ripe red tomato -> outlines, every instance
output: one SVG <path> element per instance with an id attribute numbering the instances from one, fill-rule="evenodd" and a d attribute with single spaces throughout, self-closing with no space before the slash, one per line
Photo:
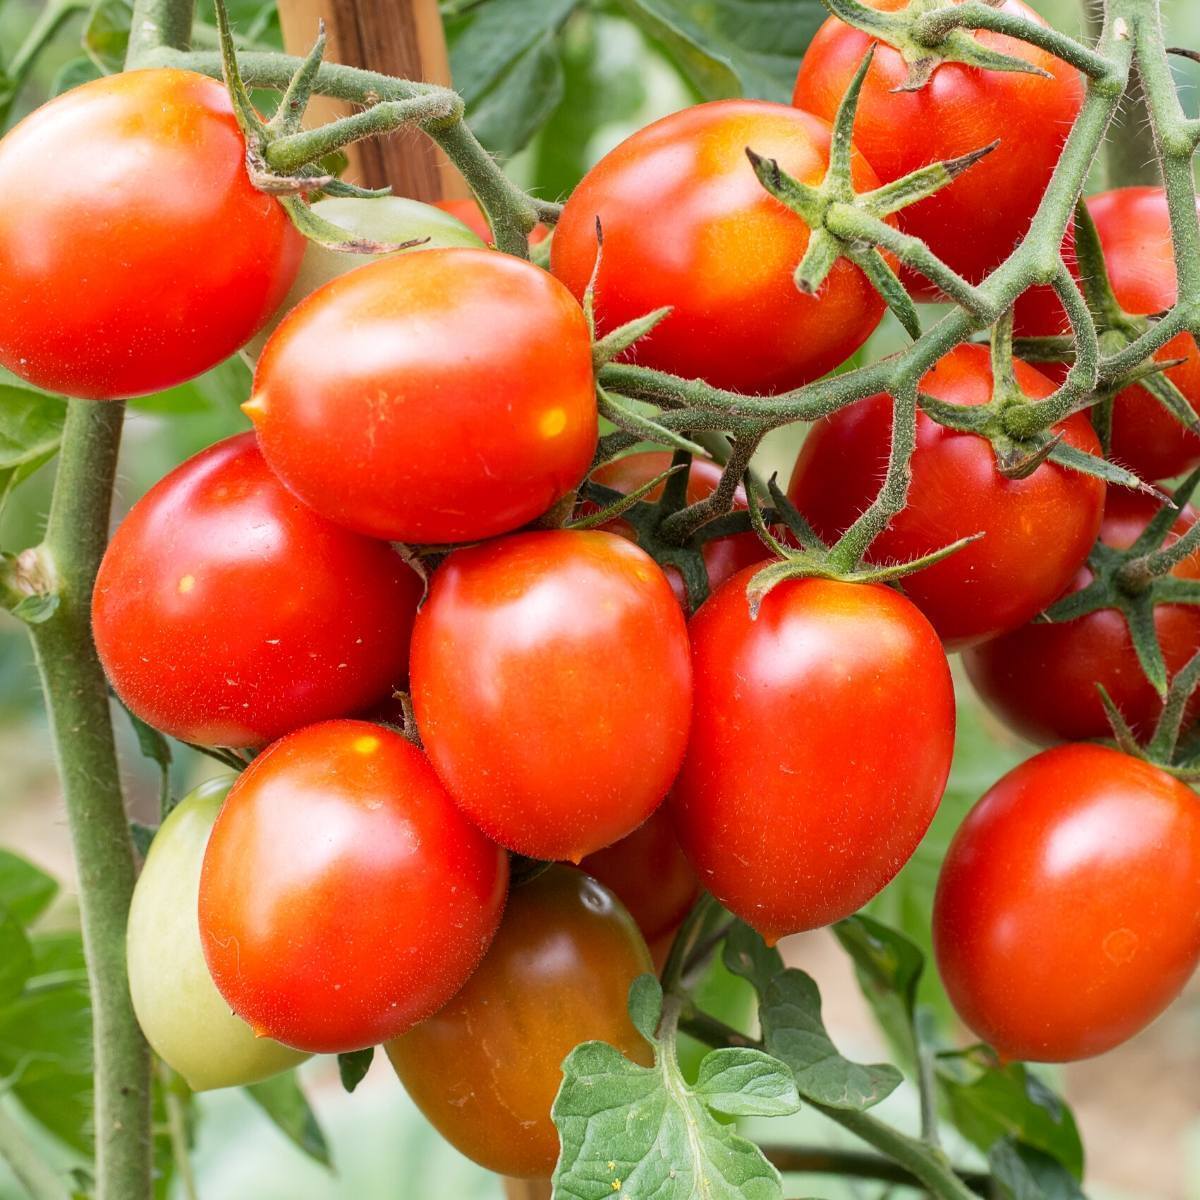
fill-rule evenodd
<path id="1" fill-rule="evenodd" d="M 456 198 L 435 201 L 434 205 L 463 223 L 486 243 L 492 244 L 494 240 L 490 225 L 479 203 L 473 198 Z M 550 234 L 549 228 L 543 224 L 537 224 L 529 235 L 528 241 L 531 246 L 536 245 L 545 240 Z"/>
<path id="2" fill-rule="evenodd" d="M 1181 990 L 1200 960 L 1200 799 L 1192 790 L 1152 765 L 1098 745 L 1069 745 L 1042 752 L 1006 775 L 979 801 L 959 830 L 944 861 L 935 901 L 932 930 L 940 973 L 956 1009 L 967 1025 L 1008 1060 L 1069 1061 L 1103 1053 L 1134 1035 L 1162 1011 Z"/>
<path id="3" fill-rule="evenodd" d="M 515 528 L 537 517 L 578 484 L 590 464 L 598 436 L 589 333 L 581 310 L 566 290 L 547 273 L 522 260 L 484 250 L 457 248 L 429 250 L 391 256 L 344 275 L 314 292 L 282 322 L 260 356 L 251 401 L 246 405 L 268 463 L 297 495 L 332 520 L 369 535 L 412 543 L 449 543 L 489 537 Z"/>
<path id="4" fill-rule="evenodd" d="M 753 531 L 705 541 L 702 551 L 708 577 L 709 589 L 713 590 L 744 566 L 763 561 L 770 556 L 768 550 Z M 591 475 L 594 481 L 627 495 L 670 468 L 672 460 L 671 452 L 646 451 L 627 455 L 602 466 Z M 688 504 L 697 503 L 715 490 L 721 477 L 721 467 L 711 460 L 693 457 L 688 473 L 686 499 Z M 686 592 L 679 570 L 668 566 L 664 571 L 682 607 L 688 611 Z M 629 524 L 619 519 L 605 526 L 612 532 L 636 541 L 635 533 Z M 739 486 L 734 503 L 735 510 L 748 507 L 744 490 Z M 647 502 L 661 498 L 664 486 L 658 486 L 644 497 Z M 595 511 L 596 505 L 585 505 L 585 511 Z"/>
<path id="5" fill-rule="evenodd" d="M 954 694 L 945 653 L 928 621 L 900 593 L 882 586 L 813 579 L 787 580 L 765 596 L 756 620 L 750 617 L 745 590 L 757 567 L 734 576 L 703 604 L 690 623 L 696 702 L 685 762 L 669 801 L 679 841 L 706 889 L 769 940 L 828 924 L 851 914 L 883 888 L 912 854 L 935 813 L 947 780 L 954 739 Z"/>
<path id="6" fill-rule="evenodd" d="M 533 858 L 574 861 L 623 837 L 640 825 L 663 799 L 677 771 L 686 741 L 691 704 L 691 681 L 686 624 L 663 573 L 643 551 L 613 533 L 558 531 L 523 534 L 455 552 L 436 572 L 414 628 L 411 669 L 414 711 L 428 754 L 445 786 L 476 824 L 502 845 Z"/>
<path id="7" fill-rule="evenodd" d="M 1016 39 L 981 31 L 977 39 L 990 49 L 1028 61 L 1053 76 L 984 70 L 953 63 L 939 65 L 928 85 L 912 92 L 899 91 L 909 72 L 900 52 L 879 41 L 861 94 L 854 131 L 855 143 L 885 184 L 931 163 L 955 158 L 1000 141 L 995 150 L 939 193 L 900 212 L 899 221 L 905 232 L 923 239 L 943 261 L 976 283 L 1010 254 L 1027 230 L 1082 103 L 1084 91 L 1079 73 L 1048 53 Z M 793 97 L 795 106 L 831 120 L 874 38 L 832 16 L 816 33 L 800 66 Z M 1020 0 L 1003 0 L 999 9 L 1045 25 L 1045 21 Z M 892 12 L 906 7 L 910 0 L 865 0 L 874 9 Z M 924 284 L 925 295 L 937 296 L 936 289 Z"/>
<path id="8" fill-rule="evenodd" d="M 93 636 L 107 675 L 122 702 L 149 724 L 187 742 L 236 747 L 261 745 L 302 724 L 358 711 L 390 694 L 391 686 L 404 684 L 412 623 L 422 592 L 421 581 L 390 547 L 334 525 L 295 499 L 267 468 L 249 433 L 217 443 L 170 473 L 137 503 L 116 532 L 101 564 L 92 601 Z"/>
<path id="9" fill-rule="evenodd" d="M 585 857 L 580 864 L 581 869 L 611 890 L 631 913 L 648 944 L 674 934 L 698 898 L 701 889 L 695 874 L 679 844 L 666 806 L 659 808 L 636 830 L 612 845 Z"/>
<path id="10" fill-rule="evenodd" d="M 646 1067 L 653 1061 L 649 1046 L 632 1025 L 626 1007 L 628 990 L 635 977 L 652 970 L 646 947 L 632 920 L 608 890 L 578 871 L 553 866 L 533 880 L 513 888 L 501 927 L 485 959 L 460 992 L 439 1012 L 385 1047 L 396 1073 L 419 1108 L 444 1137 L 462 1153 L 494 1172 L 518 1178 L 550 1178 L 557 1159 L 560 1141 L 549 1114 L 562 1079 L 561 1061 L 582 1041 L 603 1040 Z"/>
<path id="11" fill-rule="evenodd" d="M 342 720 L 307 726 L 274 743 L 240 775 L 212 829 L 200 879 L 199 920 L 204 954 L 214 981 L 230 1007 L 259 1033 L 300 1049 L 333 1053 L 365 1048 L 400 1034 L 441 1007 L 461 988 L 484 954 L 500 921 L 508 878 L 507 857 L 466 820 L 438 782 L 425 756 L 398 733 L 366 722 Z"/>
<path id="12" fill-rule="evenodd" d="M 781 105 L 745 99 L 701 104 L 670 115 L 634 134 L 593 167 L 569 198 L 556 228 L 551 251 L 552 270 L 580 298 L 591 277 L 597 250 L 595 220 L 601 221 L 604 245 L 595 296 L 598 325 L 603 332 L 669 304 L 673 310 L 628 356 L 638 363 L 747 393 L 784 391 L 813 380 L 846 360 L 867 338 L 882 317 L 883 303 L 857 267 L 840 259 L 815 297 L 799 293 L 792 278 L 810 240 L 806 223 L 763 190 L 745 154 L 748 146 L 804 183 L 820 182 L 828 162 L 830 127 L 825 121 Z M 865 191 L 878 183 L 865 159 L 854 157 L 855 184 Z"/>
<path id="13" fill-rule="evenodd" d="M 1094 478 L 1047 462 L 1024 480 L 1009 480 L 998 473 L 992 444 L 978 435 L 950 430 L 920 412 L 908 504 L 870 548 L 875 562 L 902 561 L 922 556 L 971 534 L 983 532 L 986 536 L 942 561 L 904 578 L 903 589 L 928 617 L 949 648 L 959 649 L 1022 625 L 1061 596 L 1093 545 L 1102 517 L 1106 485 Z M 859 402 L 814 425 L 801 450 L 789 487 L 789 496 L 822 537 L 832 541 L 854 521 L 876 495 L 889 455 L 893 406 L 890 398 L 883 394 Z M 992 392 L 992 375 L 987 348 L 964 344 L 947 354 L 922 380 L 921 391 L 947 402 L 967 406 L 988 403 Z M 1086 417 L 1077 414 L 1056 427 L 1071 446 L 1099 455 L 1100 445 Z M 1016 362 L 1017 379 L 1023 391 L 1035 400 L 1052 394 L 1055 385 L 1026 364 Z"/>
<path id="14" fill-rule="evenodd" d="M 1066 623 L 1033 622 L 966 652 L 963 662 L 977 691 L 993 711 L 1021 735 L 1041 744 L 1106 738 L 1112 734 L 1096 685 L 1101 683 L 1134 731 L 1141 736 L 1150 734 L 1162 710 L 1162 701 L 1139 665 L 1124 616 L 1114 609 L 1104 609 Z M 1169 677 L 1174 675 L 1200 648 L 1200 609 L 1193 605 L 1166 604 L 1155 607 L 1155 624 Z M 1114 488 L 1108 494 L 1099 540 L 1116 548 L 1130 547 L 1160 507 L 1151 497 Z M 1171 573 L 1182 579 L 1200 579 L 1200 550 L 1176 566 Z M 1190 506 L 1181 513 L 1168 540 L 1169 545 L 1194 524 L 1198 516 Z M 1092 571 L 1082 566 L 1070 590 L 1079 591 L 1093 579 Z M 1200 714 L 1200 693 L 1189 706 L 1189 720 Z"/>
<path id="15" fill-rule="evenodd" d="M 1098 231 L 1115 298 L 1128 313 L 1147 316 L 1172 307 L 1178 296 L 1168 208 L 1161 188 L 1132 187 L 1118 189 L 1089 198 L 1086 203 Z M 1110 456 L 1149 481 L 1170 478 L 1200 464 L 1200 438 L 1184 429 L 1154 397 L 1137 385 L 1120 392 L 1113 405 Z M 1030 336 L 1069 333 L 1069 321 L 1052 289 L 1036 288 L 1022 295 L 1015 310 L 1019 333 Z M 1167 343 L 1154 357 L 1160 360 L 1186 359 L 1166 374 L 1200 415 L 1200 354 L 1193 338 L 1184 332 Z"/>
<path id="16" fill-rule="evenodd" d="M 223 83 L 187 71 L 155 68 L 110 76 L 73 89 L 34 112 L 0 142 L 0 264 L 0 364 L 39 387 L 91 399 L 113 399 L 158 391 L 198 375 L 231 355 L 264 324 L 286 294 L 299 266 L 305 243 L 276 199 L 253 188 L 245 168 L 246 148 Z"/>

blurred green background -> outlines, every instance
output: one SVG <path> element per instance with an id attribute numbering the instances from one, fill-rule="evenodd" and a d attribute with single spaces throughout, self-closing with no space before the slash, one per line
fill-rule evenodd
<path id="1" fill-rule="evenodd" d="M 665 33 L 631 2 L 624 5 L 546 0 L 489 0 L 446 4 L 454 68 L 478 133 L 521 183 L 548 197 L 566 193 L 589 165 L 635 128 L 701 98 L 698 88 L 730 76 L 755 94 L 778 94 L 819 14 L 815 0 L 656 3 L 705 28 L 722 51 L 715 65 L 690 63 Z M 323 1058 L 302 1069 L 302 1082 L 328 1138 L 334 1170 L 306 1158 L 240 1091 L 201 1097 L 195 1151 L 198 1191 L 205 1200 L 465 1200 L 499 1196 L 499 1183 L 452 1151 L 423 1123 L 386 1067 L 377 1063 L 354 1096 L 342 1091 L 334 1062 Z M 1077 1110 L 1089 1151 L 1089 1194 L 1101 1200 L 1200 1200 L 1200 993 L 1194 988 L 1135 1041 L 1098 1061 L 1069 1068 L 1055 1078 Z M 20 625 L 0 612 L 0 844 L 18 851 L 63 882 L 63 891 L 41 923 L 45 929 L 70 930 L 73 922 L 73 871 L 47 730 L 27 642 Z M 170 468 L 215 440 L 249 427 L 237 406 L 249 394 L 249 370 L 236 359 L 188 385 L 131 404 L 121 461 L 114 520 Z M 959 749 L 952 782 L 938 819 L 914 860 L 874 906 L 879 914 L 925 942 L 933 880 L 949 834 L 981 791 L 1030 750 L 987 719 L 961 685 Z M 106 0 L 93 10 L 70 13 L 15 99 L 14 116 L 119 59 L 127 6 Z M 887 1054 L 833 939 L 817 933 L 786 944 L 787 958 L 818 977 L 831 1032 L 847 1054 L 861 1058 Z M 25 483 L 0 513 L 0 546 L 13 551 L 38 541 L 54 471 L 49 465 Z M 153 822 L 157 803 L 157 772 L 142 758 L 122 713 L 115 713 L 132 817 Z M 0 0 L 0 63 L 8 62 L 44 9 L 23 0 Z M 1200 46 L 1200 0 L 1166 0 L 1172 43 Z M 234 6 L 235 24 L 261 43 L 279 43 L 273 8 L 244 3 Z M 841 1131 L 803 1113 L 765 1136 L 850 1144 Z M 791 428 L 774 434 L 760 454 L 762 471 L 787 473 L 803 431 Z M 180 747 L 171 770 L 176 795 L 213 772 L 216 765 Z M 838 1198 L 879 1195 L 879 1187 L 848 1188 L 816 1178 L 793 1182 L 788 1193 Z M 1063 29 L 1078 29 L 1078 0 L 1036 0 L 1034 6 Z M 885 1113 L 903 1125 L 916 1127 L 916 1099 L 907 1087 L 886 1102 Z M 871 357 L 896 345 L 898 331 L 885 324 L 865 351 Z M 1195 112 L 1197 68 L 1179 70 L 1185 103 Z M 29 1031 L 17 1025 L 0 1031 L 18 1050 Z M 0 1198 L 21 1195 L 0 1166 Z M 926 998 L 951 1020 L 931 978 Z M 65 1146 L 56 1148 L 65 1162 L 77 1161 Z M 481 68 L 480 44 L 494 50 Z"/>

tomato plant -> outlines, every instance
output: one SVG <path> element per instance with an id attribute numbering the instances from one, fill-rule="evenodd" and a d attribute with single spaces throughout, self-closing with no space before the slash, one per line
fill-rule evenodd
<path id="1" fill-rule="evenodd" d="M 558 1155 L 558 1135 L 549 1113 L 561 1081 L 561 1061 L 578 1043 L 596 1039 L 615 1046 L 637 1061 L 646 1061 L 648 1048 L 630 1021 L 625 1001 L 632 979 L 651 969 L 649 955 L 635 924 L 610 891 L 583 873 L 553 866 L 534 880 L 513 888 L 501 926 L 483 963 L 450 1003 L 402 1037 L 388 1043 L 387 1054 L 405 1089 L 438 1130 L 463 1153 L 495 1172 L 523 1178 L 550 1178 Z"/>
<path id="2" fill-rule="evenodd" d="M 665 576 L 646 554 L 623 538 L 604 532 L 548 531 L 518 535 L 453 553 L 436 572 L 414 628 L 411 674 L 415 716 L 428 754 L 443 783 L 475 823 L 500 844 L 532 858 L 577 860 L 633 832 L 663 800 L 682 758 L 691 707 L 691 678 L 685 622 Z M 477 663 L 479 670 L 464 676 L 462 663 Z"/>
<path id="3" fill-rule="evenodd" d="M 956 1008 L 970 1027 L 1007 1059 L 1067 1061 L 1100 1053 L 1129 1038 L 1156 1017 L 1179 992 L 1200 961 L 1200 805 L 1194 792 L 1156 767 L 1100 746 L 1074 745 L 1044 751 L 1009 773 L 984 796 L 957 832 L 942 869 L 932 921 L 939 969 Z"/>
<path id="4" fill-rule="evenodd" d="M 292 491 L 327 517 L 362 533 L 403 542 L 446 543 L 490 536 L 513 529 L 542 514 L 581 480 L 596 446 L 597 423 L 586 322 L 577 304 L 557 281 L 525 262 L 477 249 L 442 249 L 393 256 L 338 278 L 309 296 L 278 328 L 259 358 L 252 399 L 245 407 L 255 424 L 263 455 Z"/>
<path id="5" fill-rule="evenodd" d="M 0 141 L 0 188 L 8 201 L 0 218 L 0 305 L 7 314 L 0 328 L 0 364 L 39 387 L 96 400 L 133 396 L 162 390 L 206 371 L 238 349 L 269 319 L 295 277 L 304 245 L 277 200 L 253 187 L 244 167 L 245 149 L 226 90 L 220 83 L 185 70 L 155 69 L 101 79 L 64 94 L 34 113 Z"/>
<path id="6" fill-rule="evenodd" d="M 389 547 L 336 526 L 297 501 L 269 471 L 249 434 L 211 446 L 159 482 L 131 511 L 115 534 L 97 576 L 92 612 L 97 649 L 115 691 L 133 712 L 157 728 L 188 742 L 229 747 L 259 746 L 309 721 L 355 714 L 406 681 L 409 637 L 422 588 L 419 578 Z"/>
<path id="7" fill-rule="evenodd" d="M 199 895 L 200 936 L 210 972 L 224 999 L 256 1032 L 300 1049 L 327 1052 L 356 1050 L 395 1037 L 435 1011 L 459 990 L 487 950 L 500 920 L 508 874 L 505 856 L 459 813 L 421 753 L 399 734 L 368 722 L 343 720 L 313 724 L 276 742 L 241 774 L 216 820 L 204 856 Z"/>

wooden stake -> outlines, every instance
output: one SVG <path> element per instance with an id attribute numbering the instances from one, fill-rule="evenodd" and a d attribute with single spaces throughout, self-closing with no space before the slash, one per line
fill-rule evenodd
<path id="1" fill-rule="evenodd" d="M 507 1200 L 551 1200 L 551 1188 L 548 1182 L 509 1179 L 505 1181 L 505 1187 Z"/>

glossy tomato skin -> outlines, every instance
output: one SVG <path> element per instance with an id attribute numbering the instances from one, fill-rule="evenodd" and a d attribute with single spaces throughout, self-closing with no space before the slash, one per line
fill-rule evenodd
<path id="1" fill-rule="evenodd" d="M 1025 480 L 1007 480 L 998 473 L 991 443 L 978 435 L 950 430 L 920 412 L 908 504 L 870 548 L 873 562 L 911 560 L 981 531 L 985 536 L 946 559 L 903 579 L 904 592 L 921 608 L 950 649 L 961 649 L 1022 625 L 1060 597 L 1091 550 L 1101 522 L 1106 487 L 1101 481 L 1053 464 L 1044 464 Z M 882 394 L 857 403 L 814 425 L 800 452 L 789 487 L 790 498 L 824 539 L 835 540 L 873 500 L 883 477 L 890 448 L 892 401 Z M 987 348 L 964 344 L 947 354 L 922 380 L 921 391 L 953 404 L 979 405 L 991 399 L 992 377 Z M 1077 414 L 1055 428 L 1068 444 L 1097 455 L 1101 446 L 1085 416 Z M 1022 390 L 1035 400 L 1052 394 L 1055 384 L 1019 360 L 1015 371 Z"/>
<path id="2" fill-rule="evenodd" d="M 344 275 L 314 292 L 284 319 L 259 358 L 249 412 L 267 461 L 294 493 L 331 519 L 373 537 L 431 545 L 474 540 L 505 532 L 533 520 L 578 484 L 589 466 L 598 436 L 589 333 L 581 308 L 558 282 L 526 261 L 482 249 L 444 248 L 394 255 Z"/>
<path id="3" fill-rule="evenodd" d="M 183 1077 L 193 1091 L 249 1084 L 295 1066 L 308 1056 L 267 1038 L 256 1037 L 250 1027 L 232 1012 L 213 983 L 204 960 L 197 917 L 197 907 L 201 866 L 211 829 L 234 778 L 210 780 L 183 799 L 164 820 L 154 838 L 134 889 L 129 912 L 126 943 L 130 994 L 139 1025 L 156 1054 Z"/>
<path id="4" fill-rule="evenodd" d="M 704 888 L 770 940 L 831 923 L 854 912 L 886 885 L 913 852 L 937 810 L 949 770 L 955 725 L 954 695 L 946 656 L 931 626 L 910 601 L 884 586 L 809 579 L 785 581 L 767 594 L 755 620 L 749 614 L 745 590 L 756 569 L 748 568 L 725 583 L 691 619 L 695 697 L 691 735 L 683 767 L 669 801 L 677 835 Z"/>
<path id="5" fill-rule="evenodd" d="M 1088 198 L 1087 205 L 1099 235 L 1113 291 L 1121 307 L 1133 315 L 1150 315 L 1173 307 L 1178 296 L 1169 214 L 1162 188 L 1128 186 Z M 1135 385 L 1119 393 L 1113 404 L 1110 456 L 1147 480 L 1160 480 L 1185 472 L 1200 463 L 1200 438 L 1184 429 L 1147 391 Z M 1062 305 L 1050 289 L 1037 288 L 1023 294 L 1016 307 L 1017 330 L 1026 336 L 1051 335 L 1070 331 Z M 1186 360 L 1165 373 L 1200 415 L 1200 352 L 1190 334 L 1182 333 L 1167 343 L 1154 357 L 1161 361 Z M 1074 264 L 1069 237 L 1067 261 Z"/>
<path id="6" fill-rule="evenodd" d="M 496 1173 L 519 1178 L 550 1178 L 559 1154 L 559 1139 L 549 1113 L 562 1079 L 561 1062 L 581 1041 L 602 1040 L 644 1066 L 653 1063 L 650 1048 L 634 1029 L 626 1008 L 629 986 L 638 975 L 651 971 L 650 957 L 636 926 L 611 892 L 583 873 L 557 866 L 512 890 L 504 919 L 490 951 L 464 988 L 435 1015 L 386 1047 L 389 1059 L 410 1096 L 440 1133 L 465 1155 Z"/>
<path id="7" fill-rule="evenodd" d="M 147 723 L 186 742 L 236 747 L 259 746 L 307 722 L 354 713 L 382 699 L 406 679 L 409 638 L 422 587 L 420 579 L 388 545 L 359 536 L 322 518 L 291 495 L 269 470 L 249 433 L 218 442 L 170 473 L 134 506 L 113 537 L 99 569 L 92 605 L 94 637 L 107 676 L 123 702 Z"/>
<path id="8" fill-rule="evenodd" d="M 453 553 L 436 572 L 414 628 L 411 665 L 412 699 L 421 736 L 440 779 L 471 819 L 499 844 L 533 858 L 575 861 L 631 833 L 660 804 L 677 772 L 686 742 L 691 705 L 691 679 L 686 624 L 665 576 L 646 553 L 612 533 L 560 530 L 522 534 Z"/>
<path id="9" fill-rule="evenodd" d="M 992 711 L 1021 735 L 1041 745 L 1108 738 L 1112 732 L 1096 685 L 1101 683 L 1136 734 L 1148 737 L 1162 711 L 1163 703 L 1139 665 L 1124 616 L 1114 609 L 1103 609 L 1072 621 L 1061 623 L 1032 622 L 964 653 L 964 663 L 974 687 Z M 1166 604 L 1155 607 L 1155 627 L 1170 678 L 1200 649 L 1200 610 L 1190 605 Z M 1160 507 L 1153 498 L 1114 487 L 1108 494 L 1099 540 L 1116 548 L 1130 547 Z M 1200 580 L 1199 551 L 1178 564 L 1171 573 L 1181 579 Z M 1196 512 L 1188 506 L 1180 515 L 1166 544 L 1174 542 L 1196 522 Z M 1079 570 L 1070 590 L 1079 591 L 1094 578 L 1086 566 Z M 1200 714 L 1200 694 L 1189 704 L 1188 721 Z"/>
<path id="10" fill-rule="evenodd" d="M 905 231 L 924 240 L 943 261 L 976 283 L 1008 256 L 1025 235 L 1082 102 L 1084 89 L 1079 73 L 1048 53 L 1017 40 L 985 31 L 975 35 L 987 47 L 1030 62 L 1053 78 L 1024 73 L 988 71 L 953 63 L 939 65 L 927 85 L 916 91 L 898 91 L 909 71 L 899 52 L 833 16 L 817 31 L 801 64 L 792 99 L 796 106 L 831 121 L 868 49 L 874 44 L 875 54 L 862 89 L 854 129 L 855 143 L 885 184 L 936 161 L 958 157 L 1000 141 L 995 150 L 938 193 L 900 212 L 898 220 Z M 1019 0 L 1002 0 L 1000 10 L 1045 25 L 1045 20 Z M 866 0 L 876 10 L 893 11 L 905 8 L 909 0 Z M 922 291 L 931 299 L 939 294 L 926 283 Z"/>
<path id="11" fill-rule="evenodd" d="M 708 578 L 709 590 L 713 590 L 743 567 L 769 558 L 769 552 L 753 531 L 710 540 L 705 543 L 702 551 Z M 591 475 L 594 481 L 617 491 L 628 494 L 670 469 L 673 457 L 670 452 L 646 451 L 627 455 L 601 466 Z M 689 467 L 686 500 L 689 505 L 704 499 L 716 489 L 722 474 L 720 466 L 712 460 L 694 457 Z M 681 575 L 676 568 L 667 566 L 663 569 L 682 607 L 688 612 L 686 592 Z M 605 527 L 612 532 L 637 540 L 630 524 L 618 519 Z M 744 510 L 747 506 L 744 489 L 738 487 L 733 508 Z M 660 485 L 643 497 L 647 502 L 661 498 L 663 489 Z"/>
<path id="12" fill-rule="evenodd" d="M 201 874 L 198 912 L 203 949 L 213 980 L 231 1008 L 258 1032 L 298 1049 L 334 1053 L 371 1046 L 402 1033 L 438 1009 L 462 986 L 489 946 L 502 914 L 508 875 L 507 857 L 464 818 L 437 780 L 425 756 L 399 733 L 366 722 L 341 720 L 311 725 L 276 742 L 249 766 L 232 789 L 212 831 Z"/>
<path id="13" fill-rule="evenodd" d="M 695 873 L 680 846 L 666 806 L 662 806 L 634 831 L 619 841 L 584 858 L 580 864 L 581 869 L 613 892 L 632 915 L 648 944 L 671 938 L 698 898 L 701 890 Z"/>
<path id="14" fill-rule="evenodd" d="M 1005 776 L 982 798 L 963 823 L 945 858 L 935 900 L 933 931 L 939 971 L 957 1011 L 968 1026 L 1008 1060 L 1070 1061 L 1103 1053 L 1134 1035 L 1164 1009 L 1184 986 L 1200 959 L 1200 803 L 1194 792 L 1156 767 L 1102 746 L 1076 744 L 1043 751 Z"/>
<path id="15" fill-rule="evenodd" d="M 809 241 L 805 222 L 763 190 L 745 154 L 748 146 L 805 183 L 820 182 L 828 162 L 830 125 L 807 113 L 763 101 L 727 100 L 698 105 L 666 117 L 634 134 L 594 166 L 570 197 L 554 232 L 551 269 L 580 298 L 587 287 L 596 257 L 596 219 L 601 221 L 604 243 L 595 296 L 598 327 L 605 332 L 667 304 L 673 311 L 629 352 L 630 361 L 747 393 L 777 393 L 809 382 L 840 364 L 862 344 L 880 321 L 884 305 L 857 267 L 840 259 L 816 296 L 802 295 L 792 279 Z M 863 191 L 878 183 L 867 161 L 855 155 L 854 180 Z"/>
<path id="16" fill-rule="evenodd" d="M 151 69 L 109 76 L 71 90 L 35 111 L 0 142 L 0 191 L 7 200 L 0 218 L 0 364 L 41 388 L 89 399 L 109 399 L 155 392 L 201 374 L 235 352 L 269 319 L 295 277 L 305 243 L 276 199 L 253 188 L 245 168 L 245 145 L 222 82 L 176 69 Z"/>

